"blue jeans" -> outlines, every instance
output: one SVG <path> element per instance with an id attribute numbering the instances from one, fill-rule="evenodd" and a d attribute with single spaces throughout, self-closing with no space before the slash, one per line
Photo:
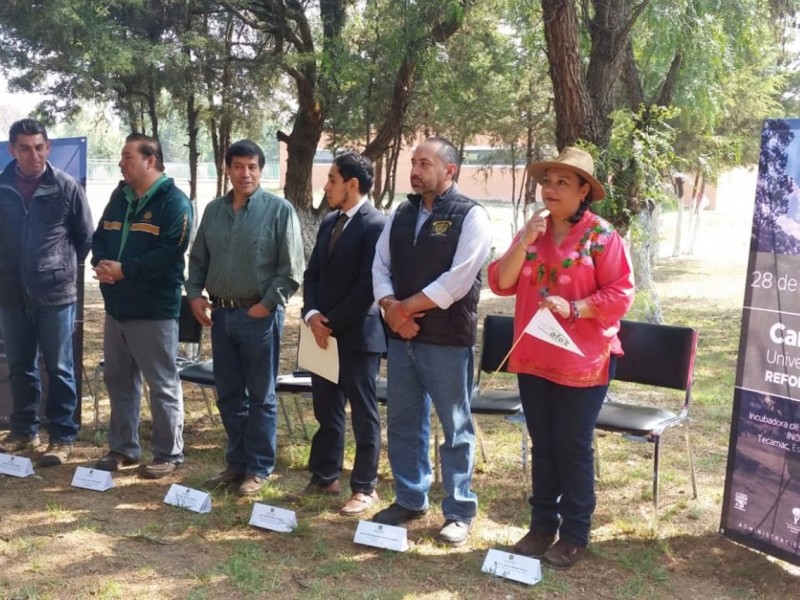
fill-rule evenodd
<path id="1" fill-rule="evenodd" d="M 475 436 L 470 410 L 470 400 L 474 377 L 473 370 L 474 357 L 472 347 L 436 345 L 390 338 L 388 343 L 387 380 L 388 452 L 396 489 L 396 503 L 410 510 L 427 509 L 432 470 L 429 454 L 431 402 L 435 408 L 441 424 L 444 438 L 440 448 L 443 483 L 446 495 L 441 506 L 445 519 L 471 522 L 477 511 L 477 497 L 471 488 L 475 448 Z"/>
<path id="2" fill-rule="evenodd" d="M 247 309 L 241 308 L 233 309 L 217 308 L 212 311 L 212 350 L 215 384 L 218 395 L 218 406 L 228 438 L 226 461 L 229 467 L 248 475 L 266 477 L 273 471 L 275 464 L 277 436 L 277 401 L 275 391 L 275 381 L 279 366 L 280 341 L 284 323 L 284 308 L 277 305 L 266 318 L 259 319 L 247 316 Z"/>
<path id="3" fill-rule="evenodd" d="M 546 535 L 558 533 L 559 537 L 579 546 L 588 546 L 592 515 L 595 508 L 593 434 L 598 414 L 605 398 L 608 386 L 576 387 L 561 385 L 536 376 L 521 374 L 517 378 L 527 426 L 532 440 L 532 494 L 529 500 L 531 507 L 531 530 Z M 612 373 L 615 362 L 612 358 Z"/>
<path id="4" fill-rule="evenodd" d="M 19 436 L 32 437 L 38 433 L 40 422 L 38 412 L 42 391 L 38 362 L 38 352 L 42 355 L 47 375 L 47 395 L 45 405 L 45 415 L 50 441 L 57 443 L 72 443 L 77 435 L 78 426 L 73 417 L 77 408 L 77 398 L 72 339 L 75 316 L 75 303 L 56 306 L 0 306 L 0 323 L 2 327 L 8 363 L 13 403 L 13 409 L 10 416 L 11 432 Z"/>

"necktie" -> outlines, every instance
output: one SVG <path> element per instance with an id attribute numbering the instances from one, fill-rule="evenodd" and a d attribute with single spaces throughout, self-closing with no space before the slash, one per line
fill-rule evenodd
<path id="1" fill-rule="evenodd" d="M 328 252 L 330 253 L 334 247 L 342 233 L 345 225 L 348 219 L 347 213 L 341 212 L 337 220 L 333 230 L 329 241 Z"/>

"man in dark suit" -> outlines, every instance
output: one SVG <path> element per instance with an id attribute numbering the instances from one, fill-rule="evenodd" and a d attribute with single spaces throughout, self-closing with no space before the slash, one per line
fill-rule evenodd
<path id="1" fill-rule="evenodd" d="M 380 421 L 376 397 L 376 381 L 381 355 L 386 349 L 386 339 L 380 312 L 374 301 L 371 269 L 377 240 L 384 226 L 385 218 L 366 198 L 373 185 L 373 166 L 366 157 L 353 153 L 336 156 L 329 172 L 325 192 L 331 211 L 322 221 L 303 281 L 304 299 L 303 316 L 320 348 L 327 348 L 329 336 L 336 338 L 339 355 L 339 383 L 335 384 L 320 376 L 312 375 L 313 406 L 319 428 L 312 441 L 309 463 L 312 479 L 300 495 L 325 494 L 335 495 L 339 493 L 345 441 L 345 402 L 350 401 L 356 452 L 350 483 L 352 496 L 340 511 L 345 515 L 358 515 L 370 508 L 379 499 L 375 490 L 380 449 Z"/>

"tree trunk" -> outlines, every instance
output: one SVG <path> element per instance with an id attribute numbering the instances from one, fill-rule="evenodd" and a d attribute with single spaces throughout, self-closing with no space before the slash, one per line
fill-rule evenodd
<path id="1" fill-rule="evenodd" d="M 644 314 L 640 316 L 644 321 L 655 323 L 663 323 L 663 317 L 657 292 L 654 286 L 653 279 L 651 255 L 654 251 L 653 245 L 654 205 L 648 204 L 637 214 L 636 218 L 641 234 L 631 246 L 631 251 L 636 287 L 637 299 L 642 303 Z"/>
<path id="2" fill-rule="evenodd" d="M 374 161 L 374 181 L 372 195 L 374 204 L 377 209 L 381 207 L 386 187 L 384 183 L 384 168 L 386 157 L 384 156 Z"/>
<path id="3" fill-rule="evenodd" d="M 693 255 L 696 240 L 699 227 L 701 211 L 701 207 L 704 195 L 704 191 L 706 186 L 706 181 L 704 176 L 703 178 L 700 187 L 692 207 L 692 226 L 690 244 L 688 254 Z"/>
<path id="4" fill-rule="evenodd" d="M 673 187 L 677 200 L 677 214 L 675 240 L 672 255 L 673 259 L 680 256 L 682 243 L 682 234 L 684 211 L 683 199 L 684 187 L 684 179 L 681 177 L 675 177 L 673 181 Z"/>
<path id="5" fill-rule="evenodd" d="M 556 144 L 559 149 L 571 144 L 580 138 L 593 139 L 584 135 L 586 126 L 592 119 L 592 102 L 587 91 L 583 73 L 580 52 L 579 30 L 575 2 L 559 0 L 542 0 L 543 17 L 550 75 L 554 93 L 556 117 Z"/>
<path id="6" fill-rule="evenodd" d="M 187 100 L 186 116 L 187 120 L 188 146 L 190 178 L 189 182 L 190 192 L 189 196 L 192 206 L 194 216 L 190 233 L 190 248 L 193 244 L 200 219 L 198 201 L 197 203 L 198 163 L 199 152 L 198 151 L 199 111 L 196 106 L 194 93 L 189 93 Z"/>
<path id="7" fill-rule="evenodd" d="M 656 204 L 653 210 L 652 217 L 652 222 L 651 239 L 652 241 L 650 259 L 651 267 L 655 268 L 657 262 L 660 254 L 661 235 L 662 215 L 662 207 L 660 204 Z"/>
<path id="8" fill-rule="evenodd" d="M 375 136 L 367 145 L 362 154 L 374 161 L 386 152 L 393 141 L 401 133 L 406 114 L 415 86 L 415 77 L 420 57 L 432 45 L 445 43 L 460 27 L 465 14 L 470 5 L 475 0 L 460 0 L 460 10 L 451 10 L 446 20 L 433 23 L 430 30 L 421 37 L 410 41 L 406 49 L 405 55 L 394 81 L 392 100 L 386 112 L 385 117 Z"/>
<path id="9" fill-rule="evenodd" d="M 151 124 L 151 136 L 156 139 L 159 139 L 159 119 L 157 107 L 157 99 L 158 91 L 155 86 L 155 84 L 151 77 L 148 87 L 147 102 L 148 113 Z"/>
<path id="10" fill-rule="evenodd" d="M 389 150 L 387 185 L 388 201 L 386 208 L 390 209 L 396 196 L 397 175 L 397 171 L 400 157 L 402 153 L 403 146 L 402 137 L 402 131 L 398 130 L 397 135 L 392 145 Z"/>
<path id="11" fill-rule="evenodd" d="M 284 133 L 282 138 L 287 144 L 287 165 L 284 192 L 285 197 L 293 204 L 298 211 L 313 211 L 312 176 L 313 163 L 323 128 L 323 116 L 314 93 L 313 87 L 304 81 L 296 81 L 299 88 L 306 88 L 299 91 L 298 97 L 299 103 L 292 132 L 287 137 Z"/>
<path id="12" fill-rule="evenodd" d="M 199 127 L 198 123 L 199 111 L 196 107 L 194 93 L 190 93 L 187 98 L 186 116 L 187 120 L 188 148 L 188 155 L 190 178 L 189 182 L 190 192 L 189 196 L 192 201 L 196 201 L 197 197 L 198 161 L 199 154 L 198 147 L 198 137 Z"/>

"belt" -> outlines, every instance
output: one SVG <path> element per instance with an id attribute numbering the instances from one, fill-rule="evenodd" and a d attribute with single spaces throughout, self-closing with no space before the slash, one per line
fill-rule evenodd
<path id="1" fill-rule="evenodd" d="M 236 309 L 237 308 L 248 308 L 260 302 L 260 298 L 233 299 L 225 298 L 220 298 L 212 295 L 210 299 L 214 308 Z"/>

